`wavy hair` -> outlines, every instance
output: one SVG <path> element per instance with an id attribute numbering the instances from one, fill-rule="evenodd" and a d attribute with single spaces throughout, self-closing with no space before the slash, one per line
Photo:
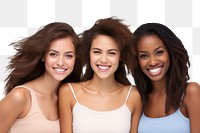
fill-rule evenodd
<path id="1" fill-rule="evenodd" d="M 165 112 L 168 112 L 170 108 L 177 109 L 179 108 L 181 102 L 181 98 L 186 89 L 187 83 L 187 82 L 190 78 L 188 72 L 188 68 L 190 67 L 190 63 L 188 54 L 181 41 L 169 28 L 164 25 L 157 23 L 146 23 L 137 28 L 133 34 L 133 41 L 135 52 L 137 53 L 137 48 L 138 43 L 142 37 L 150 35 L 155 35 L 159 37 L 162 41 L 166 47 L 168 51 L 170 60 L 170 65 L 168 70 L 166 74 L 167 76 L 167 88 L 166 93 L 167 95 L 165 107 Z M 137 55 L 135 55 L 135 58 L 137 58 L 134 70 L 133 76 L 135 80 L 136 85 L 140 92 L 143 100 L 144 106 L 144 107 L 147 105 L 148 101 L 148 96 L 152 91 L 152 87 L 151 80 L 141 71 L 138 60 Z"/>
<path id="2" fill-rule="evenodd" d="M 8 67 L 7 65 L 7 70 L 10 72 L 6 79 L 5 78 L 6 83 L 5 88 L 5 93 L 8 94 L 15 86 L 20 85 L 37 78 L 43 74 L 45 70 L 44 62 L 42 62 L 42 58 L 43 58 L 45 53 L 48 49 L 50 45 L 51 42 L 56 39 L 59 39 L 67 37 L 71 37 L 77 53 L 79 49 L 80 41 L 80 40 L 77 34 L 76 34 L 71 26 L 65 23 L 59 22 L 53 22 L 55 23 L 50 23 L 45 26 L 40 28 L 36 33 L 29 37 L 23 39 L 19 41 L 11 43 L 10 45 L 13 46 L 16 51 L 16 54 L 10 57 L 10 61 Z M 65 78 L 62 82 L 70 82 L 79 81 L 80 77 L 79 72 L 80 74 L 81 70 L 79 66 L 78 68 L 78 61 L 76 61 L 74 69 L 70 75 Z"/>
<path id="3" fill-rule="evenodd" d="M 118 68 L 115 73 L 115 79 L 119 82 L 125 84 L 130 84 L 130 83 L 126 76 L 127 72 L 129 72 L 133 69 L 130 68 L 133 66 L 133 61 L 130 48 L 129 47 L 132 43 L 132 34 L 128 27 L 129 26 L 122 23 L 123 20 L 112 17 L 110 18 L 100 19 L 96 21 L 94 25 L 89 29 L 84 31 L 81 35 L 82 45 L 81 49 L 82 53 L 81 52 L 82 56 L 81 57 L 83 62 L 82 63 L 82 67 L 86 67 L 85 72 L 85 73 L 82 77 L 83 82 L 92 78 L 94 73 L 90 65 L 90 58 L 89 53 L 93 40 L 99 35 L 105 35 L 110 37 L 116 42 L 120 49 L 121 55 L 121 60 L 120 60 Z M 127 67 L 127 71 L 126 69 Z"/>

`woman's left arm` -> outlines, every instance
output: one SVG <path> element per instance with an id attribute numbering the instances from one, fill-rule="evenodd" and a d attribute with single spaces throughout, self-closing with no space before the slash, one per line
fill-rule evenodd
<path id="1" fill-rule="evenodd" d="M 186 106 L 188 115 L 190 122 L 190 133 L 200 133 L 200 125 L 199 127 L 200 119 L 200 85 L 196 83 L 192 82 L 194 83 L 190 83 L 187 85 L 186 92 L 184 99 L 184 102 Z"/>

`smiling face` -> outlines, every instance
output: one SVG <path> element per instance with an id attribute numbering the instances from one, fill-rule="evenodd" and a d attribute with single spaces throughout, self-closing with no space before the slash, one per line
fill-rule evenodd
<path id="1" fill-rule="evenodd" d="M 66 38 L 57 39 L 51 42 L 50 45 L 50 46 L 46 53 L 44 58 L 45 68 L 45 75 L 49 75 L 55 79 L 55 80 L 60 81 L 61 81 L 69 75 L 72 71 L 74 67 L 75 61 L 75 48 L 73 42 L 72 44 L 72 39 L 69 37 L 64 37 Z"/>
<path id="2" fill-rule="evenodd" d="M 166 78 L 166 74 L 170 64 L 170 61 L 168 52 L 162 40 L 155 35 L 148 35 L 141 38 L 137 45 L 138 57 L 139 62 L 141 70 L 146 75 L 153 81 L 158 81 Z"/>
<path id="3" fill-rule="evenodd" d="M 118 67 L 120 58 L 120 50 L 117 44 L 111 37 L 104 35 L 98 35 L 93 41 L 91 46 L 90 53 L 90 63 L 92 68 L 94 72 L 94 75 L 96 75 L 100 78 L 104 79 L 110 77 L 110 76 L 114 78 L 114 74 Z"/>

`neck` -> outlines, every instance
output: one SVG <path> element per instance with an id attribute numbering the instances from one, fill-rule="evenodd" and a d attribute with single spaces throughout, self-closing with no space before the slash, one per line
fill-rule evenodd
<path id="1" fill-rule="evenodd" d="M 153 93 L 161 94 L 166 93 L 167 86 L 167 82 L 166 78 L 161 79 L 163 80 L 156 81 L 152 81 Z"/>
<path id="2" fill-rule="evenodd" d="M 96 76 L 95 76 L 88 82 L 88 86 L 92 86 L 90 87 L 95 88 L 96 91 L 101 92 L 112 92 L 116 90 L 118 88 L 119 88 L 120 83 L 117 82 L 114 78 L 114 77 L 107 78 L 105 79 L 101 79 Z"/>
<path id="3" fill-rule="evenodd" d="M 60 84 L 60 81 L 56 81 L 56 80 L 48 76 L 46 76 L 45 74 L 41 76 L 33 81 L 34 82 L 35 82 L 34 87 L 36 90 L 37 91 L 44 94 L 50 95 L 54 95 L 56 94 L 57 96 L 57 91 Z"/>

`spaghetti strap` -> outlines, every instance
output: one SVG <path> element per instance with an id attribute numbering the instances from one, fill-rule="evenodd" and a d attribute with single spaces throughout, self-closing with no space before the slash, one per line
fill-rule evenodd
<path id="1" fill-rule="evenodd" d="M 34 108 L 31 107 L 30 112 L 34 111 L 35 110 L 39 110 L 41 112 L 40 108 L 38 104 L 37 98 L 34 90 L 28 87 L 23 85 L 19 85 L 19 86 L 14 87 L 14 89 L 17 88 L 22 87 L 30 91 L 31 105 L 32 106 L 34 106 Z M 24 117 L 30 116 L 28 115 Z"/>
<path id="2" fill-rule="evenodd" d="M 76 97 L 75 93 L 71 84 L 69 82 L 68 85 L 69 85 L 74 97 L 76 101 L 77 103 L 78 101 Z"/>
<path id="3" fill-rule="evenodd" d="M 125 102 L 126 103 L 130 94 L 132 88 L 132 84 L 129 89 L 128 93 L 126 97 Z"/>
<path id="4" fill-rule="evenodd" d="M 33 90 L 32 89 L 28 87 L 23 85 L 19 85 L 19 86 L 14 87 L 14 89 L 17 88 L 22 87 L 32 92 Z"/>

